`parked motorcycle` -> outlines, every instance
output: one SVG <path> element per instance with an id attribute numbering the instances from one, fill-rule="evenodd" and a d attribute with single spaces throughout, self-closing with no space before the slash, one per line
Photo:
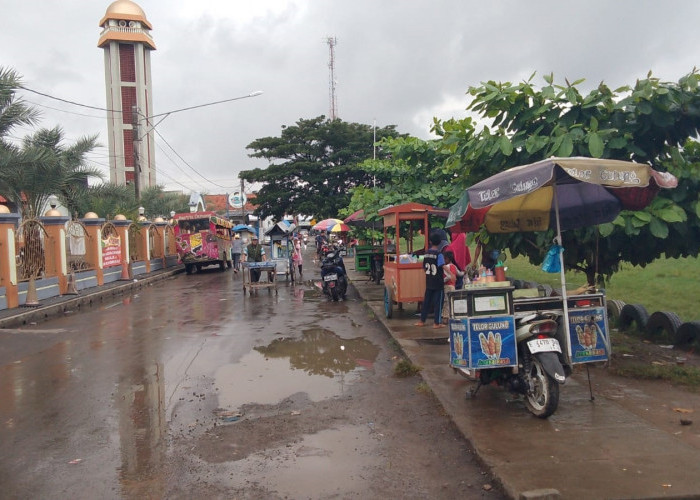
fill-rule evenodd
<path id="1" fill-rule="evenodd" d="M 477 382 L 476 386 L 467 393 L 467 397 L 475 397 L 482 386 L 495 382 L 510 392 L 524 396 L 526 406 L 531 413 L 540 418 L 547 418 L 557 410 L 559 399 L 559 385 L 565 383 L 567 375 L 570 375 L 570 369 L 566 369 L 560 343 L 556 337 L 559 326 L 557 315 L 550 313 L 533 313 L 516 318 L 516 335 L 518 367 L 497 368 L 476 370 L 454 367 L 459 374 Z M 483 351 L 498 349 L 497 343 L 500 339 L 494 339 L 484 336 L 481 342 Z"/>
<path id="2" fill-rule="evenodd" d="M 383 254 L 378 254 L 376 253 L 371 255 L 370 268 L 370 278 L 374 283 L 379 284 L 384 275 L 384 261 Z"/>
<path id="3" fill-rule="evenodd" d="M 341 298 L 345 299 L 347 291 L 347 275 L 342 257 L 336 250 L 331 250 L 324 256 L 321 265 L 322 292 L 334 301 L 338 301 Z"/>

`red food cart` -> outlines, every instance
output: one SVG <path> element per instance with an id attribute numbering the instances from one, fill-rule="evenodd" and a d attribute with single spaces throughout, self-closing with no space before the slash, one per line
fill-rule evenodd
<path id="1" fill-rule="evenodd" d="M 404 303 L 414 302 L 421 303 L 423 299 L 425 290 L 425 274 L 422 264 L 422 256 L 429 247 L 429 233 L 431 226 L 431 220 L 437 217 L 446 218 L 449 213 L 449 209 L 440 209 L 427 205 L 411 202 L 382 209 L 377 213 L 383 218 L 384 230 L 384 276 L 385 286 L 384 301 L 386 318 L 392 318 L 395 303 L 401 311 Z"/>

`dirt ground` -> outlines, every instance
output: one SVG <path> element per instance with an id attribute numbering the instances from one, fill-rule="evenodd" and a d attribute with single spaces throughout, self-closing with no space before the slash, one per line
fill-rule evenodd
<path id="1" fill-rule="evenodd" d="M 658 379 L 644 379 L 637 377 L 615 375 L 640 367 L 644 370 L 656 366 L 676 366 L 680 369 L 700 369 L 700 354 L 649 342 L 634 335 L 614 332 L 613 337 L 613 352 L 609 367 L 592 366 L 590 370 L 594 397 L 608 398 L 645 419 L 656 424 L 659 428 L 675 435 L 687 443 L 700 448 L 700 390 L 689 386 Z M 585 368 L 579 368 L 585 375 Z"/>

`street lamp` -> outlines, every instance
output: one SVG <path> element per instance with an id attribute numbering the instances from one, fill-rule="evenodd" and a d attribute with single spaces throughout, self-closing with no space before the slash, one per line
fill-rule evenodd
<path id="1" fill-rule="evenodd" d="M 145 208 L 141 206 L 141 207 L 138 208 L 138 215 L 139 213 L 138 221 L 144 221 L 146 220 L 145 213 Z"/>

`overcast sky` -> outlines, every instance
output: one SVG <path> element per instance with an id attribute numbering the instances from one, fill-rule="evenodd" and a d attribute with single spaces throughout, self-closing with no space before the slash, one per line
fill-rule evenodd
<path id="1" fill-rule="evenodd" d="M 263 95 L 170 115 L 157 128 L 176 154 L 156 136 L 157 180 L 170 190 L 230 193 L 239 188 L 238 171 L 267 166 L 266 162 L 249 158 L 246 146 L 257 138 L 280 135 L 281 127 L 303 119 L 330 114 L 328 37 L 336 37 L 335 60 L 337 115 L 347 122 L 397 126 L 398 131 L 427 139 L 433 118 L 465 117 L 468 87 L 487 80 L 519 82 L 537 71 L 536 84 L 542 85 L 542 75 L 553 72 L 558 83 L 584 78 L 588 89 L 603 80 L 613 88 L 645 77 L 650 70 L 663 81 L 675 81 L 698 65 L 700 1 L 619 0 L 571 1 L 551 0 L 343 0 L 142 0 L 135 2 L 145 11 L 157 49 L 151 54 L 155 114 L 263 91 Z M 26 87 L 67 100 L 106 108 L 102 49 L 97 48 L 100 21 L 111 2 L 95 0 L 0 0 L 0 66 L 13 68 L 23 76 Z M 22 92 L 21 96 L 42 109 L 41 127 L 63 126 L 68 139 L 98 133 L 101 146 L 91 158 L 109 180 L 105 113 Z M 32 129 L 17 129 L 13 135 L 23 137 Z"/>

